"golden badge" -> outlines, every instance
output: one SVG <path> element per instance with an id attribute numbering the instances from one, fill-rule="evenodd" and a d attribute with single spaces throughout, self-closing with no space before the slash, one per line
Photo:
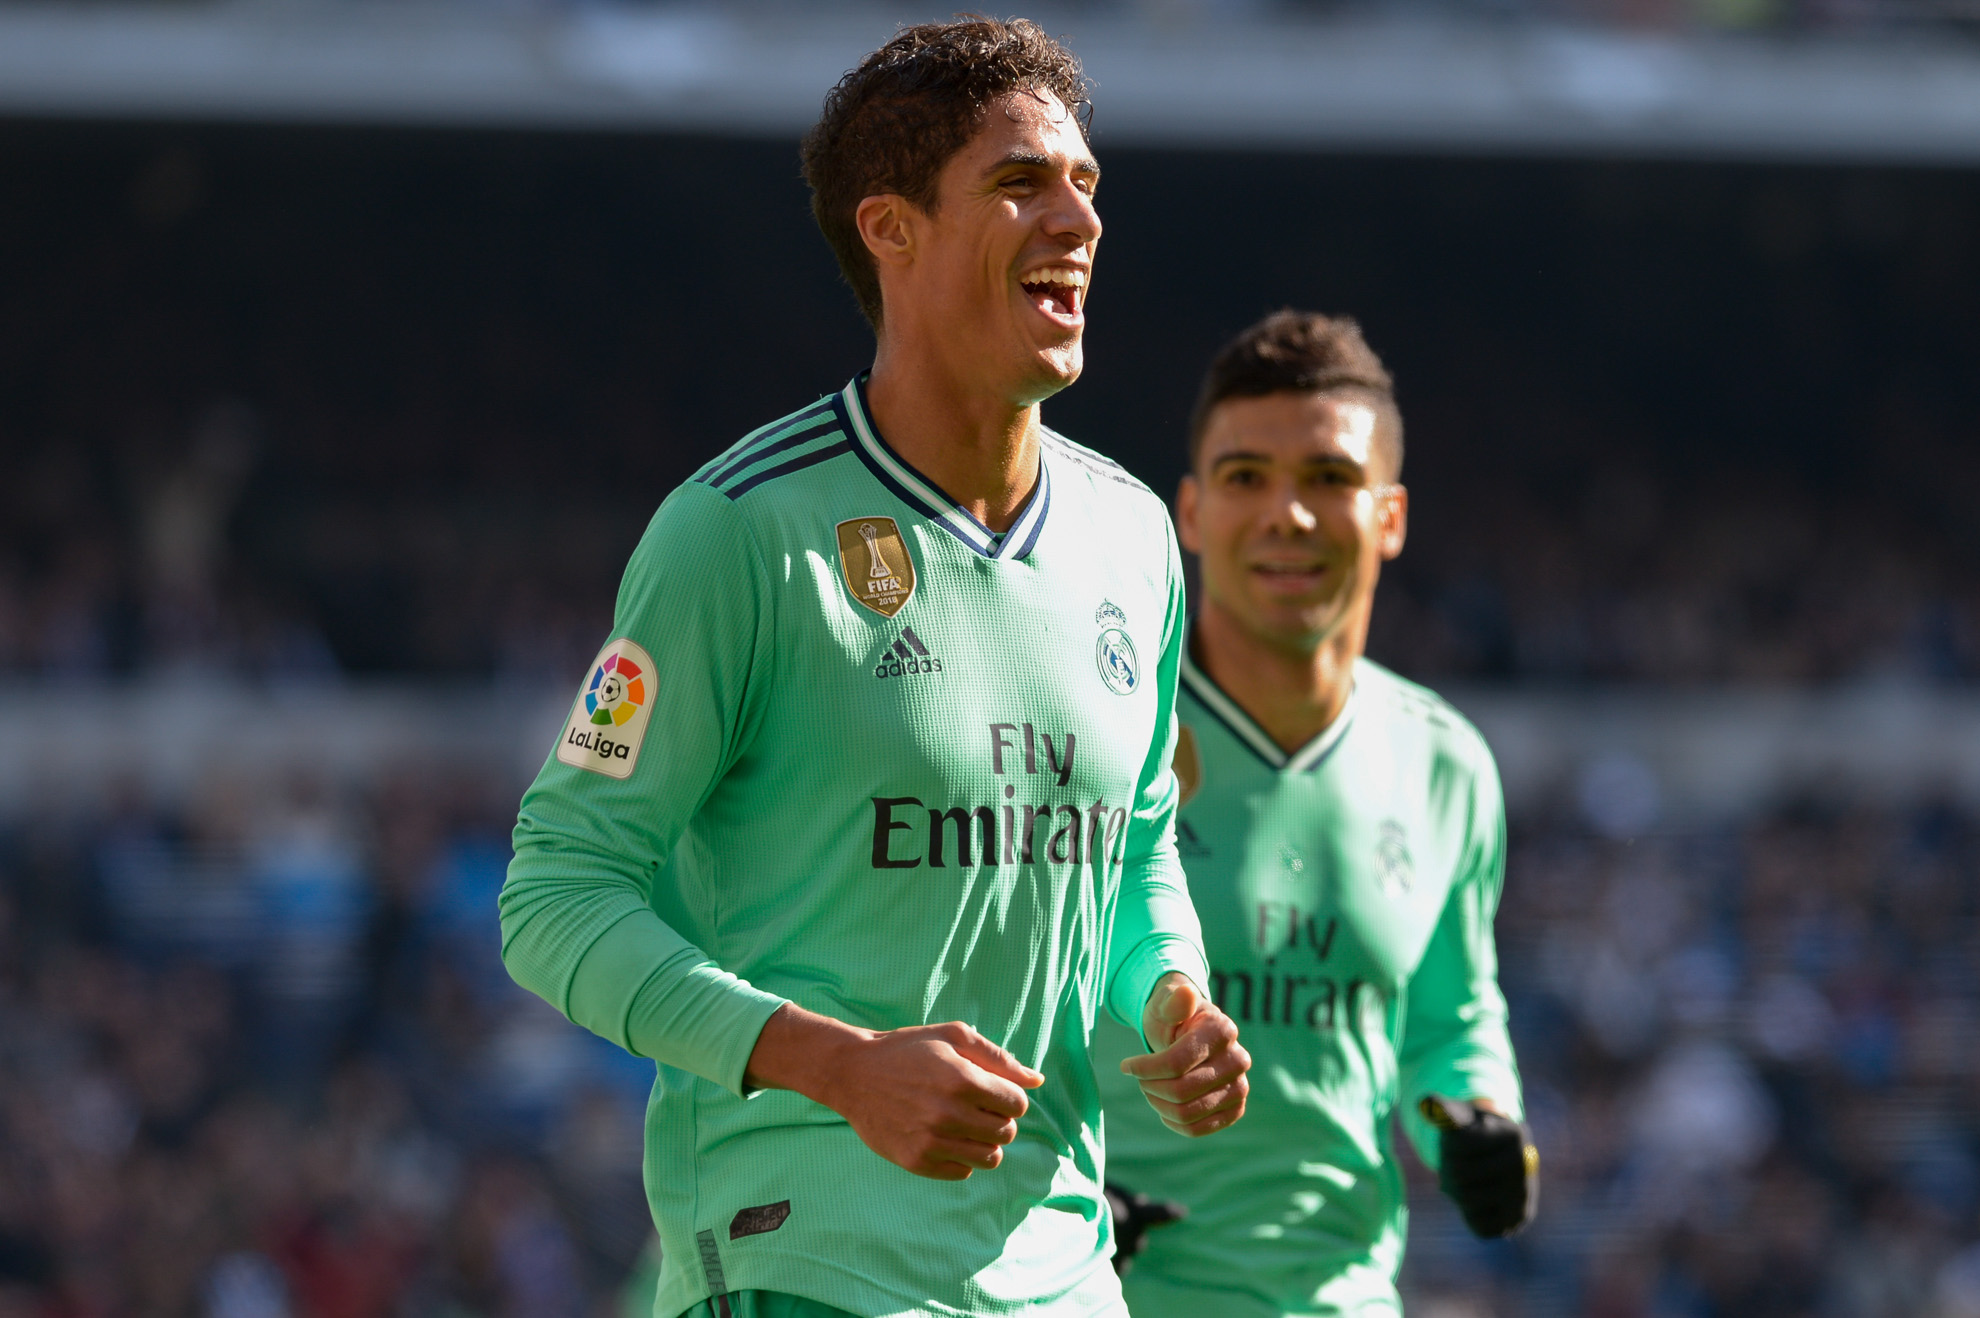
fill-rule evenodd
<path id="1" fill-rule="evenodd" d="M 1179 806 L 1188 803 L 1198 792 L 1202 784 L 1202 765 L 1196 738 L 1190 724 L 1179 724 L 1176 747 L 1172 759 L 1172 768 L 1179 782 Z"/>
<path id="2" fill-rule="evenodd" d="M 895 519 L 875 516 L 850 519 L 837 524 L 836 530 L 841 570 L 849 590 L 857 603 L 890 619 L 910 601 L 915 585 L 915 568 Z"/>

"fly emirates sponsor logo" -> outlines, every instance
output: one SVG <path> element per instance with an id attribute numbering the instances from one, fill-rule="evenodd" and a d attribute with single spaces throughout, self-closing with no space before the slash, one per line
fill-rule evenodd
<path id="1" fill-rule="evenodd" d="M 1263 963 L 1241 968 L 1212 966 L 1210 974 L 1212 1000 L 1242 1026 L 1286 1027 L 1309 1032 L 1330 1032 L 1342 1028 L 1368 1035 L 1384 1030 L 1388 1000 L 1381 985 L 1358 975 L 1340 975 L 1331 963 L 1339 927 L 1338 918 L 1308 914 L 1289 902 L 1267 901 L 1256 904 L 1255 944 L 1264 955 Z M 1295 973 L 1302 966 L 1310 973 Z"/>
<path id="2" fill-rule="evenodd" d="M 1127 809 L 1099 800 L 1088 803 L 1053 801 L 1052 797 L 1070 784 L 1078 744 L 1075 732 L 1051 733 L 1026 722 L 987 724 L 986 748 L 993 774 L 1020 780 L 1003 784 L 1000 801 L 963 803 L 927 802 L 915 796 L 873 797 L 871 857 L 875 869 L 949 868 L 993 868 L 1044 863 L 1066 865 L 1118 863 L 1125 849 Z"/>

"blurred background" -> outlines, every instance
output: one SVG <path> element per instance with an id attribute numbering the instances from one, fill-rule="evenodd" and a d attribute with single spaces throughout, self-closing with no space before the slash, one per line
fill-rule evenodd
<path id="1" fill-rule="evenodd" d="M 615 1314 L 650 1237 L 637 1178 L 646 1066 L 579 1032 L 505 977 L 494 914 L 515 806 L 607 626 L 618 570 L 668 488 L 747 429 L 836 387 L 867 361 L 871 342 L 809 221 L 794 145 L 828 83 L 912 12 L 881 7 L 249 0 L 64 4 L 0 3 L 0 1314 L 7 1318 L 510 1318 Z M 1381 590 L 1373 654 L 1472 713 L 1502 757 L 1515 839 L 1500 930 L 1505 985 L 1548 1176 L 1542 1221 L 1515 1244 L 1475 1245 L 1418 1171 L 1407 1281 L 1412 1318 L 1969 1318 L 1980 1313 L 1980 910 L 1980 10 L 1966 0 L 1099 0 L 1036 12 L 1094 72 L 1106 218 L 1085 380 L 1047 407 L 1050 422 L 1171 490 L 1195 378 L 1219 341 L 1281 304 L 1355 314 L 1396 375 L 1409 429 L 1413 538 Z"/>

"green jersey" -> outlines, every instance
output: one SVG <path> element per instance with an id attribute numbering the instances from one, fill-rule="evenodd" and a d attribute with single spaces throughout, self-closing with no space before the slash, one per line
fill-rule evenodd
<path id="1" fill-rule="evenodd" d="M 1425 1093 L 1492 1098 L 1517 1114 L 1521 1095 L 1497 976 L 1492 927 L 1503 875 L 1504 814 L 1494 761 L 1478 732 L 1437 696 L 1363 659 L 1348 706 L 1321 736 L 1289 756 L 1185 657 L 1177 770 L 1189 795 L 1179 814 L 1179 838 L 1210 951 L 1212 994 L 1237 1023 L 1253 1061 L 1247 1117 L 1212 1141 L 1188 1141 L 1165 1129 L 1116 1064 L 1142 1043 L 1126 1030 L 1110 1030 L 1095 1045 L 1105 1104 L 1109 1178 L 1134 1190 L 1188 1205 L 1186 1221 L 1151 1232 L 1126 1281 L 1135 1318 L 1221 1316 L 1398 1314 L 1394 1283 L 1407 1227 L 1403 1179 L 1391 1146 L 1391 1114 L 1403 1104 L 1405 1129 L 1433 1168 L 1439 1149 L 1413 1105 Z"/>
<path id="2" fill-rule="evenodd" d="M 521 812 L 501 908 L 505 959 L 515 977 L 578 1022 L 659 1064 L 647 1122 L 646 1186 L 665 1252 L 654 1313 L 666 1318 L 728 1291 L 782 1292 L 866 1315 L 1120 1312 L 1100 1189 L 1099 1100 L 1088 1045 L 1102 1007 L 1135 1022 L 1157 978 L 1173 969 L 1209 982 L 1174 840 L 1173 699 L 1185 625 L 1179 561 L 1164 504 L 1116 465 L 1047 431 L 1034 495 L 1008 531 L 992 534 L 908 465 L 874 432 L 859 382 L 744 439 L 669 496 L 629 561 L 614 628 Z M 764 1021 L 786 1000 L 872 1030 L 961 1019 L 1046 1075 L 1000 1167 L 956 1183 L 919 1178 L 873 1154 L 837 1114 L 791 1091 L 745 1092 L 745 1067 Z"/>

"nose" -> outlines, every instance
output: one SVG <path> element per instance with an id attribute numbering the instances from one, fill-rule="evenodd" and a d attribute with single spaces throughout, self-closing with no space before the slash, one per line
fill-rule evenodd
<path id="1" fill-rule="evenodd" d="M 1057 204 L 1053 206 L 1048 218 L 1048 227 L 1055 237 L 1072 238 L 1078 247 L 1098 242 L 1103 227 L 1091 195 L 1070 180 L 1062 180 L 1056 191 Z"/>
<path id="2" fill-rule="evenodd" d="M 1273 528 L 1290 535 L 1307 535 L 1317 529 L 1319 522 L 1316 513 L 1304 503 L 1295 489 L 1287 488 L 1281 497 L 1273 501 Z"/>

